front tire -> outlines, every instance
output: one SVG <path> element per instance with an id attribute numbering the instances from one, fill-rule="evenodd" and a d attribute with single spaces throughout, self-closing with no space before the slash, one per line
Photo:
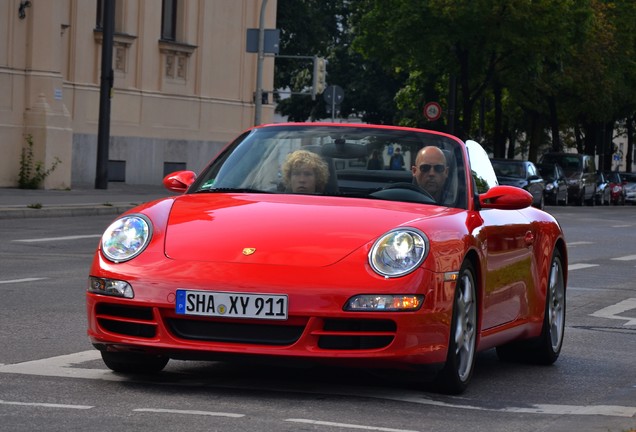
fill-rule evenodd
<path id="1" fill-rule="evenodd" d="M 476 352 L 477 317 L 476 284 L 475 273 L 472 265 L 469 261 L 465 261 L 460 270 L 455 292 L 447 358 L 443 368 L 436 377 L 436 387 L 440 392 L 448 394 L 459 394 L 466 390 L 472 376 L 475 362 Z"/>
<path id="2" fill-rule="evenodd" d="M 135 374 L 150 374 L 162 371 L 170 359 L 162 356 L 125 352 L 115 352 L 101 351 L 102 360 L 108 368 L 115 372 Z"/>

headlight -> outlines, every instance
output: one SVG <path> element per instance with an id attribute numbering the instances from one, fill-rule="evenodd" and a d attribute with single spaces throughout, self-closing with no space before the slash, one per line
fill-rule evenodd
<path id="1" fill-rule="evenodd" d="M 615 193 L 619 193 L 621 190 L 620 186 L 615 185 L 612 190 Z"/>
<path id="2" fill-rule="evenodd" d="M 545 190 L 547 191 L 551 191 L 554 187 L 555 186 L 551 183 L 547 183 L 545 186 Z"/>
<path id="3" fill-rule="evenodd" d="M 369 262 L 374 271 L 383 276 L 388 277 L 398 277 L 403 276 L 413 271 L 422 263 L 428 252 L 428 240 L 424 233 L 412 228 L 400 228 L 391 231 L 382 236 L 376 241 L 371 250 L 369 256 Z"/>
<path id="4" fill-rule="evenodd" d="M 139 215 L 129 215 L 121 218 L 112 223 L 103 234 L 101 242 L 101 249 L 106 258 L 116 263 L 127 261 L 133 258 L 142 252 L 149 242 L 151 237 L 151 223 L 145 216 Z"/>

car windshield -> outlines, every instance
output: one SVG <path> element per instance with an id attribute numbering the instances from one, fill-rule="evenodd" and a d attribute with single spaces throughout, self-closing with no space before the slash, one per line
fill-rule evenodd
<path id="1" fill-rule="evenodd" d="M 560 155 L 546 154 L 543 158 L 543 162 L 548 163 L 558 163 L 563 169 L 566 175 L 570 176 L 570 175 L 581 171 L 582 170 L 580 158 L 576 154 L 570 155 Z"/>
<path id="2" fill-rule="evenodd" d="M 200 175 L 187 193 L 241 192 L 272 193 L 282 194 L 295 193 L 430 203 L 462 208 L 466 208 L 466 182 L 462 146 L 460 141 L 448 135 L 405 128 L 355 126 L 347 125 L 300 125 L 287 124 L 256 128 L 246 132 L 229 145 Z M 431 199 L 418 192 L 411 170 L 419 150 L 430 145 L 441 149 L 447 168 L 441 198 Z M 430 164 L 419 168 L 432 176 L 439 167 Z M 303 177 L 309 178 L 306 188 L 295 190 L 294 181 L 301 182 Z"/>
<path id="3" fill-rule="evenodd" d="M 636 173 L 622 173 L 620 174 L 622 179 L 623 180 L 629 183 L 633 183 L 636 182 Z"/>
<path id="4" fill-rule="evenodd" d="M 496 174 L 499 177 L 526 178 L 526 171 L 524 165 L 521 163 L 510 161 L 505 161 L 493 160 L 492 164 Z"/>

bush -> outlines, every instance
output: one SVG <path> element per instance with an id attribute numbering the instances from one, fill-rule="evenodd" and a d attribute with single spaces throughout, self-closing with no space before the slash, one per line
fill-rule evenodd
<path id="1" fill-rule="evenodd" d="M 44 163 L 40 161 L 34 162 L 33 147 L 33 140 L 32 135 L 27 135 L 25 138 L 27 146 L 22 148 L 20 163 L 19 182 L 19 188 L 24 189 L 38 189 L 39 187 L 46 177 L 50 175 L 61 161 L 60 159 L 56 157 L 54 162 L 49 169 L 45 169 Z"/>

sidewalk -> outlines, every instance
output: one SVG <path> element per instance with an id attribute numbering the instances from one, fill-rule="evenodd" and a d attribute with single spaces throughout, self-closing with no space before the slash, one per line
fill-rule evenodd
<path id="1" fill-rule="evenodd" d="M 75 187 L 71 190 L 32 190 L 13 188 L 0 188 L 0 219 L 47 217 L 80 216 L 100 215 L 109 214 L 115 216 L 137 205 L 163 197 L 176 195 L 160 185 L 133 185 L 111 182 L 106 189 L 94 189 L 91 184 Z"/>

